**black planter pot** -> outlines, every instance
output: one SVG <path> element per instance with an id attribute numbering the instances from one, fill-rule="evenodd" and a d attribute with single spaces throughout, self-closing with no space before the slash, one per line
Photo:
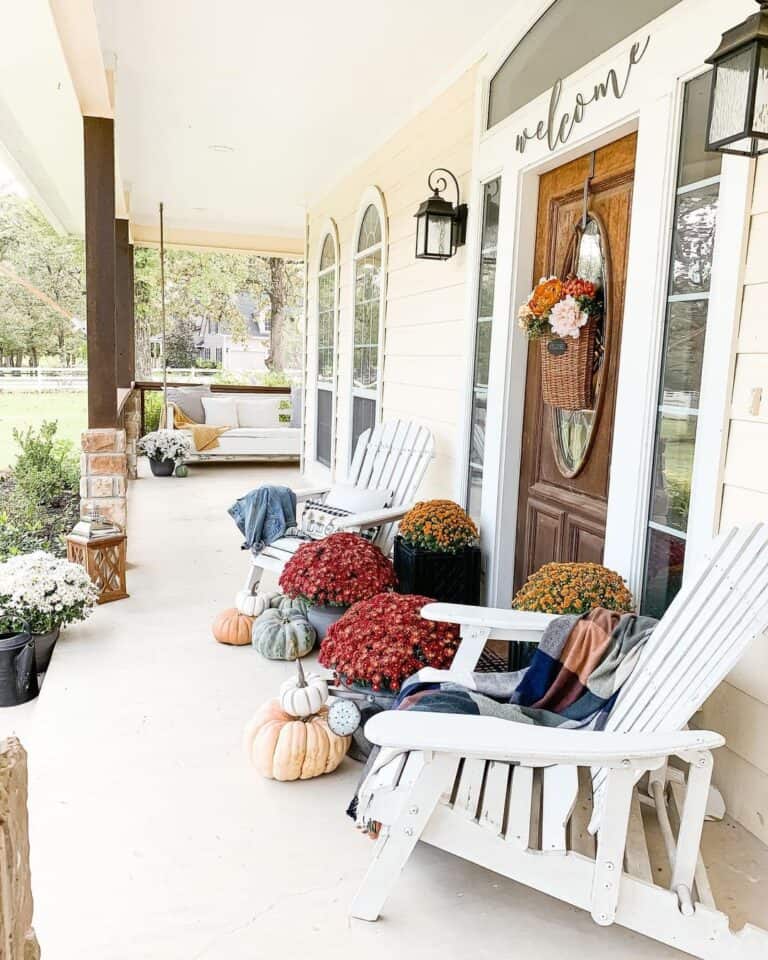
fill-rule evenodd
<path id="1" fill-rule="evenodd" d="M 175 461 L 171 459 L 159 460 L 155 460 L 150 458 L 149 461 L 151 471 L 154 476 L 159 477 L 169 477 L 173 475 L 175 468 Z"/>
<path id="2" fill-rule="evenodd" d="M 35 660 L 35 645 L 33 636 L 27 632 L 13 634 L 0 634 L 0 707 L 15 706 L 30 701 L 38 696 L 39 690 Z"/>
<path id="3" fill-rule="evenodd" d="M 50 631 L 44 634 L 33 634 L 35 654 L 36 671 L 39 673 L 45 672 L 48 668 L 52 655 L 55 646 L 60 634 L 60 627 L 56 626 Z"/>
<path id="4" fill-rule="evenodd" d="M 398 579 L 398 591 L 403 594 L 416 594 L 430 597 L 437 601 L 471 605 L 478 605 L 480 601 L 481 579 L 481 553 L 479 547 L 468 547 L 456 554 L 431 552 L 408 544 L 399 535 L 395 538 L 394 551 L 394 564 Z"/>

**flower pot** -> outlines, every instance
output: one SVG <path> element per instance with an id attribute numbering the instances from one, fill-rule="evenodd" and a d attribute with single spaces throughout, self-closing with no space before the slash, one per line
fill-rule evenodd
<path id="1" fill-rule="evenodd" d="M 149 459 L 150 468 L 153 475 L 159 477 L 169 477 L 173 475 L 175 467 L 175 461 L 171 459 L 159 460 Z"/>
<path id="2" fill-rule="evenodd" d="M 60 626 L 56 626 L 45 634 L 33 634 L 36 670 L 39 673 L 45 672 L 48 668 L 54 647 L 60 635 Z"/>
<path id="3" fill-rule="evenodd" d="M 415 594 L 432 598 L 437 601 L 473 605 L 480 604 L 481 570 L 481 553 L 479 547 L 467 547 L 455 554 L 430 551 L 411 545 L 398 535 L 395 539 L 394 550 L 394 564 L 398 579 L 398 592 L 404 594 Z"/>
<path id="4" fill-rule="evenodd" d="M 309 607 L 307 614 L 307 618 L 316 631 L 319 640 L 324 639 L 329 628 L 343 616 L 349 608 L 345 606 L 336 606 L 314 605 Z"/>
<path id="5" fill-rule="evenodd" d="M 39 689 L 35 664 L 35 649 L 34 640 L 31 634 L 25 632 L 17 634 L 0 634 L 0 706 L 15 706 L 30 701 L 38 696 Z"/>
<path id="6" fill-rule="evenodd" d="M 539 344 L 543 399 L 545 403 L 557 408 L 567 410 L 592 410 L 594 405 L 593 388 L 593 374 L 595 358 L 595 340 L 598 318 L 593 317 L 583 326 L 577 339 L 569 337 L 562 338 L 552 335 L 541 337 Z"/>

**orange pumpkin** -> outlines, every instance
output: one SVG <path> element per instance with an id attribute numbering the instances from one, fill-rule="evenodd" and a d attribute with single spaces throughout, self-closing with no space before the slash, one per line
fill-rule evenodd
<path id="1" fill-rule="evenodd" d="M 324 706 L 316 714 L 306 718 L 295 718 L 281 709 L 279 700 L 274 699 L 261 706 L 244 731 L 244 746 L 251 762 L 260 774 L 268 778 L 283 781 L 313 778 L 332 771 L 339 765 L 349 749 L 352 737 L 341 737 L 333 733 L 327 725 L 327 710 Z"/>
<path id="2" fill-rule="evenodd" d="M 241 613 L 234 607 L 222 611 L 215 619 L 212 626 L 213 635 L 219 643 L 234 645 L 247 645 L 251 643 L 251 633 L 254 618 Z"/>

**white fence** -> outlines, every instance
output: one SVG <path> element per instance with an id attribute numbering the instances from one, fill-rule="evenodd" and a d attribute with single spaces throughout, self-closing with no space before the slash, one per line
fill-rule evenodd
<path id="1" fill-rule="evenodd" d="M 87 391 L 87 367 L 83 366 L 74 367 L 0 367 L 0 392 L 26 392 Z M 215 382 L 217 375 L 221 375 L 223 371 L 216 369 L 194 368 L 167 368 L 168 381 L 181 381 L 188 380 L 203 383 Z M 240 372 L 237 377 L 238 382 L 257 385 L 263 377 L 263 371 Z M 162 368 L 153 368 L 149 379 L 161 382 L 163 377 Z M 290 379 L 299 382 L 301 375 L 301 371 L 285 371 Z"/>

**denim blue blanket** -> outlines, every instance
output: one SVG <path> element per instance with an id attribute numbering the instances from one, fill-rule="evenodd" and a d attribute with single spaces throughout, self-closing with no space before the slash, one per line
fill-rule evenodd
<path id="1" fill-rule="evenodd" d="M 242 549 L 251 549 L 258 552 L 265 546 L 284 536 L 287 530 L 296 525 L 296 495 L 290 488 L 282 486 L 262 486 L 251 491 L 236 501 L 228 511 L 244 538 Z"/>

